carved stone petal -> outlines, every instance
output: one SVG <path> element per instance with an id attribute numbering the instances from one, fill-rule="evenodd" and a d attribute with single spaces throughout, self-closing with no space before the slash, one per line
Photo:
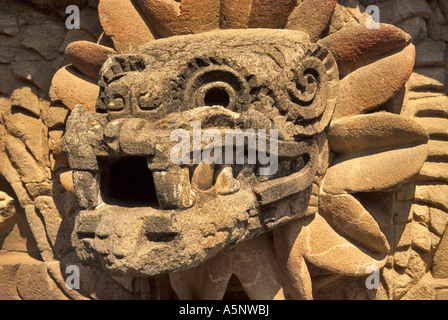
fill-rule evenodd
<path id="1" fill-rule="evenodd" d="M 221 29 L 228 29 L 251 28 L 274 28 L 272 29 L 284 28 L 287 22 L 289 16 L 295 7 L 297 2 L 296 0 L 278 0 L 274 1 L 270 0 L 221 0 Z"/>
<path id="2" fill-rule="evenodd" d="M 385 253 L 389 252 L 390 247 L 385 236 L 381 231 L 378 224 L 358 200 L 351 195 L 319 195 L 319 212 L 327 221 L 331 225 L 338 231 L 359 243 L 365 247 L 375 252 Z"/>
<path id="3" fill-rule="evenodd" d="M 178 297 L 182 300 L 200 299 L 207 300 L 219 300 L 223 299 L 228 283 L 233 271 L 230 256 L 226 254 L 220 254 L 203 263 L 198 266 L 183 271 L 175 272 L 169 274 L 171 284 Z"/>
<path id="4" fill-rule="evenodd" d="M 36 240 L 36 244 L 41 256 L 44 261 L 54 261 L 54 254 L 49 242 L 48 236 L 47 236 L 45 228 L 44 223 L 37 214 L 35 206 L 30 205 L 25 208 L 25 214 L 32 233 L 35 240 Z"/>
<path id="5" fill-rule="evenodd" d="M 219 29 L 220 13 L 220 0 L 183 0 L 179 1 L 173 0 L 137 0 L 149 22 L 160 37 L 168 37 L 176 35 L 194 34 Z M 119 2 L 125 2 L 121 0 L 115 0 Z"/>
<path id="6" fill-rule="evenodd" d="M 221 0 L 221 28 L 226 29 L 244 29 L 248 27 L 251 7 L 250 7 L 252 0 L 246 0 L 242 1 L 240 0 Z"/>
<path id="7" fill-rule="evenodd" d="M 121 53 L 124 52 L 128 52 L 146 43 L 153 41 L 156 38 L 138 11 L 134 0 L 129 0 L 125 1 L 121 0 L 100 0 L 98 8 L 98 11 L 101 24 L 106 34 L 113 40 L 116 50 Z"/>
<path id="8" fill-rule="evenodd" d="M 75 190 L 73 180 L 73 171 L 68 171 L 61 173 L 60 176 L 59 175 L 60 181 L 65 190 L 66 190 L 72 193 L 75 193 Z"/>
<path id="9" fill-rule="evenodd" d="M 395 26 L 387 24 L 381 24 L 379 29 L 368 29 L 364 24 L 346 27 L 340 30 L 319 41 L 319 44 L 328 48 L 335 58 L 338 63 L 340 74 L 342 77 L 348 74 L 354 70 L 371 62 L 383 55 L 404 46 L 411 40 L 411 36 Z"/>
<path id="10" fill-rule="evenodd" d="M 418 173 L 426 160 L 427 156 L 428 148 L 426 144 L 375 153 L 375 151 L 361 155 L 348 155 L 341 157 L 337 163 L 329 168 L 324 183 L 324 192 L 334 194 L 384 191 L 396 186 Z"/>
<path id="11" fill-rule="evenodd" d="M 412 73 L 415 60 L 415 46 L 411 44 L 401 51 L 356 70 L 340 81 L 340 95 L 336 104 L 335 113 L 333 119 L 337 119 L 346 116 L 361 114 L 374 110 L 393 97 L 402 89 Z"/>
<path id="12" fill-rule="evenodd" d="M 59 70 L 54 76 L 52 82 L 52 88 L 57 97 L 61 100 L 63 104 L 73 111 L 76 105 L 81 104 L 89 110 L 91 111 L 95 111 L 96 100 L 99 94 L 99 87 L 73 67 L 70 65 Z"/>
<path id="13" fill-rule="evenodd" d="M 306 237 L 302 232 L 314 216 L 294 220 L 273 230 L 273 238 L 274 246 L 281 270 L 284 275 L 285 289 L 286 295 L 292 299 L 298 300 L 303 299 L 311 300 L 313 298 L 312 291 L 312 283 L 308 268 L 303 256 L 307 251 Z"/>
<path id="14" fill-rule="evenodd" d="M 229 284 L 229 280 L 233 274 L 239 279 L 244 290 L 252 300 L 274 300 L 279 299 L 284 300 L 281 277 L 279 272 L 279 268 L 272 245 L 272 241 L 268 234 L 263 234 L 255 239 L 247 241 L 237 245 L 234 249 L 220 254 L 195 267 L 182 271 L 171 273 L 169 275 L 173 288 L 180 299 L 185 300 L 193 299 L 208 300 L 222 300 Z"/>
<path id="15" fill-rule="evenodd" d="M 309 35 L 312 42 L 317 41 L 329 22 L 338 1 L 336 0 L 303 0 L 294 10 L 289 17 L 286 27 L 286 29 L 305 31 Z"/>
<path id="16" fill-rule="evenodd" d="M 92 42 L 84 41 L 76 41 L 68 45 L 65 52 L 66 58 L 80 71 L 87 76 L 93 80 L 97 81 L 99 77 L 99 73 L 102 66 L 107 59 L 109 55 L 115 53 L 115 50 Z"/>
<path id="17" fill-rule="evenodd" d="M 57 205 L 54 201 L 53 197 L 47 196 L 40 196 L 35 199 L 36 208 L 43 220 L 44 225 L 48 239 L 51 245 L 55 250 L 59 251 L 58 247 L 62 244 L 56 244 L 57 240 L 61 241 L 60 236 L 60 229 L 62 221 Z M 69 241 L 65 243 L 69 246 Z"/>
<path id="18" fill-rule="evenodd" d="M 4 143 L 4 147 L 7 155 L 13 166 L 21 176 L 24 184 L 27 185 L 34 183 L 39 184 L 43 184 L 48 177 L 46 171 L 39 164 L 32 155 L 28 151 L 25 144 L 20 140 L 11 135 L 7 135 L 2 137 Z"/>
<path id="19" fill-rule="evenodd" d="M 302 256 L 309 262 L 316 266 L 341 275 L 357 276 L 371 274 L 367 269 L 368 267 L 375 266 L 379 268 L 383 267 L 386 262 L 387 254 L 377 253 L 358 247 L 336 232 L 321 215 L 317 214 L 312 216 L 292 221 L 279 228 L 274 230 L 273 234 L 277 253 L 280 260 L 288 264 L 285 274 L 289 277 L 289 283 L 296 288 L 292 291 L 297 297 L 302 296 L 311 298 L 311 285 L 306 283 L 310 281 L 306 271 L 307 267 L 303 268 L 304 263 L 299 262 Z M 298 260 L 300 265 L 296 265 L 297 270 L 301 269 L 301 273 L 296 272 L 293 267 Z"/>
<path id="20" fill-rule="evenodd" d="M 380 268 L 386 263 L 386 254 L 373 253 L 362 249 L 356 246 L 350 242 L 333 230 L 323 217 L 317 214 L 313 220 L 305 227 L 304 227 L 297 240 L 307 243 L 307 252 L 305 255 L 306 260 L 319 267 L 343 275 L 357 276 L 370 274 L 367 268 L 373 266 Z"/>
<path id="21" fill-rule="evenodd" d="M 411 119 L 398 115 L 385 112 L 381 112 L 367 115 L 359 115 L 352 117 L 341 119 L 332 123 L 327 135 L 331 146 L 332 151 L 343 154 L 361 152 L 415 144 L 422 144 L 427 143 L 428 137 L 426 130 Z"/>
<path id="22" fill-rule="evenodd" d="M 241 283 L 245 291 L 251 300 L 284 300 L 283 283 L 272 241 L 271 234 L 265 233 L 250 241 L 245 241 L 235 246 L 233 259 L 234 263 L 234 273 Z"/>

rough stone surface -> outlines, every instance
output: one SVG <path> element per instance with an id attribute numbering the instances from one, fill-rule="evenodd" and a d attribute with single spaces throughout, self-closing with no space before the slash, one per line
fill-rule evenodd
<path id="1" fill-rule="evenodd" d="M 324 1 L 211 0 L 205 3 L 194 0 L 83 0 L 70 2 L 80 7 L 81 30 L 66 30 L 66 0 L 4 0 L 0 2 L 0 278 L 2 299 L 368 299 L 447 299 L 446 237 L 448 202 L 446 60 L 447 1 L 354 0 Z M 203 165 L 195 152 L 204 151 L 208 157 L 229 156 L 228 141 L 219 141 L 218 134 L 227 129 L 255 130 L 258 138 L 267 130 L 268 141 L 251 147 L 266 153 L 278 143 L 278 171 L 266 174 L 266 157 L 257 158 L 256 163 Z M 366 6 L 378 5 L 381 15 L 381 29 L 368 31 Z M 80 267 L 81 289 L 66 289 L 66 266 Z M 191 148 L 184 154 L 192 163 L 173 164 L 170 151 L 185 145 Z M 368 290 L 365 285 L 374 265 L 379 268 L 381 280 L 378 290 Z M 201 143 L 185 138 L 204 133 Z M 277 128 L 278 137 L 268 134 Z M 177 139 L 170 135 L 179 128 Z"/>
<path id="2" fill-rule="evenodd" d="M 72 0 L 74 1 L 64 0 L 26 0 L 23 2 L 29 3 L 42 9 L 52 9 L 65 8 L 69 5 L 82 5 L 86 3 L 86 0 Z"/>
<path id="3" fill-rule="evenodd" d="M 159 36 L 164 37 L 168 37 L 176 35 L 194 34 L 212 30 L 219 28 L 220 12 L 220 0 L 205 0 L 200 2 L 189 0 L 174 1 L 160 0 L 155 1 L 145 0 L 137 0 L 148 20 Z"/>
<path id="4" fill-rule="evenodd" d="M 26 86 L 22 86 L 14 90 L 11 95 L 11 107 L 18 107 L 23 108 L 33 114 L 37 117 L 39 117 L 41 112 L 39 104 L 40 104 L 36 90 L 31 87 Z"/>
<path id="5" fill-rule="evenodd" d="M 0 192 L 0 224 L 3 224 L 6 220 L 12 218 L 15 213 L 14 203 L 14 199 L 12 198 L 7 194 L 3 192 Z"/>
<path id="6" fill-rule="evenodd" d="M 392 0 L 394 1 L 384 1 L 379 4 L 379 7 L 382 12 L 382 20 L 386 21 L 386 22 L 395 24 L 399 22 L 405 21 L 415 17 L 422 17 L 426 18 L 430 17 L 432 12 L 428 4 L 424 1 L 412 0 L 404 2 L 402 1 Z"/>
<path id="7" fill-rule="evenodd" d="M 448 267 L 447 262 L 445 256 L 446 258 L 448 248 L 446 247 L 448 246 L 447 239 L 447 233 L 446 231 L 438 247 L 434 257 L 434 263 L 432 272 L 433 272 L 434 277 L 439 278 L 448 278 Z"/>
<path id="8" fill-rule="evenodd" d="M 365 8 L 356 1 L 348 0 L 337 3 L 330 21 L 329 30 L 328 30 L 330 35 L 338 31 L 347 26 L 353 26 L 357 25 L 361 23 L 365 23 L 366 19 L 368 16 L 365 12 Z"/>
<path id="9" fill-rule="evenodd" d="M 435 234 L 439 236 L 442 236 L 448 224 L 448 214 L 445 212 L 436 208 L 431 208 L 430 211 L 430 222 L 432 230 L 434 230 Z"/>
<path id="10" fill-rule="evenodd" d="M 9 65 L 0 65 L 0 73 L 2 76 L 0 79 L 0 92 L 7 95 L 10 94 L 14 86 L 14 81 L 15 79 Z"/>
<path id="11" fill-rule="evenodd" d="M 447 30 L 448 32 L 448 26 L 446 23 L 446 18 L 443 14 L 441 8 L 435 3 L 431 3 L 432 9 L 432 14 L 428 20 L 428 33 L 431 39 L 435 40 L 448 41 Z"/>
<path id="12" fill-rule="evenodd" d="M 443 41 L 429 41 L 427 42 L 422 42 L 416 46 L 416 60 L 415 67 L 439 67 L 445 65 L 445 57 L 446 43 Z"/>
<path id="13" fill-rule="evenodd" d="M 332 0 L 321 0 L 317 1 L 309 0 L 304 0 L 296 7 L 289 17 L 286 27 L 287 29 L 300 30 L 307 33 L 312 41 L 316 41 L 324 31 L 329 22 L 336 5 L 338 1 Z"/>
<path id="14" fill-rule="evenodd" d="M 11 65 L 11 69 L 12 73 L 20 79 L 31 82 L 37 86 L 41 91 L 47 91 L 49 87 L 51 80 L 51 76 L 53 73 L 52 66 L 51 62 L 43 61 L 29 62 L 31 61 L 24 61 L 22 62 L 13 62 Z"/>
<path id="15" fill-rule="evenodd" d="M 143 47 L 133 55 L 110 57 L 102 69 L 100 83 L 101 91 L 97 109 L 106 111 L 107 119 L 78 106 L 72 113 L 67 123 L 64 145 L 72 169 L 77 169 L 73 176 L 75 192 L 83 210 L 77 219 L 74 236 L 78 256 L 87 257 L 95 263 L 103 260 L 106 253 L 110 272 L 123 275 L 128 274 L 152 276 L 173 271 L 181 271 L 204 262 L 234 244 L 250 239 L 295 217 L 305 215 L 313 178 L 316 172 L 321 132 L 327 124 L 327 113 L 331 111 L 335 82 L 333 69 L 324 67 L 326 61 L 332 58 L 316 45 L 303 43 L 307 39 L 302 32 L 258 30 L 233 32 L 227 31 L 155 41 Z M 250 128 L 252 122 L 263 124 L 272 115 L 262 116 L 261 105 L 249 101 L 257 99 L 258 91 L 251 88 L 270 87 L 277 99 L 274 108 L 288 107 L 290 114 L 283 119 L 287 123 L 298 117 L 309 119 L 312 125 L 303 133 L 309 137 L 300 143 L 288 137 L 278 142 L 281 156 L 282 173 L 262 174 L 253 166 L 249 166 L 235 179 L 229 167 L 224 167 L 222 161 L 210 162 L 218 151 L 214 149 L 214 156 L 206 157 L 209 145 L 193 142 L 193 148 L 201 152 L 204 159 L 198 163 L 184 163 L 185 169 L 169 161 L 173 143 L 169 139 L 171 131 L 178 128 L 192 129 L 193 136 L 198 135 L 193 122 L 205 117 L 204 128 L 208 127 L 233 130 L 238 126 Z M 329 103 L 312 112 L 300 109 L 300 91 L 297 104 L 282 92 L 278 82 L 284 75 L 278 61 L 268 54 L 272 37 L 276 42 L 284 64 L 293 63 L 289 54 L 294 47 L 296 53 L 308 51 L 315 63 L 317 76 L 330 83 L 311 91 L 311 103 L 317 103 L 325 98 Z M 152 175 L 154 187 L 146 189 L 143 208 L 132 208 L 123 216 L 125 200 L 116 190 L 131 188 L 115 172 L 117 167 L 128 170 L 139 163 L 142 177 Z M 256 54 L 265 64 L 272 65 L 277 83 L 268 83 L 270 76 L 249 58 Z M 227 49 L 229 55 L 235 57 L 232 62 L 225 61 L 223 53 L 210 52 L 207 47 L 213 42 Z M 163 61 L 158 52 L 165 46 L 173 51 L 169 61 Z M 227 95 L 228 101 L 212 97 L 213 105 L 207 99 L 216 89 Z M 298 198 L 305 203 L 292 211 L 287 197 Z M 129 247 L 139 242 L 141 231 L 149 238 L 135 252 Z M 93 247 L 83 242 L 85 232 L 94 232 Z M 148 88 L 148 81 L 158 74 L 164 74 L 167 79 L 158 79 L 159 83 Z M 265 213 L 260 208 L 277 202 L 286 204 Z M 84 229 L 90 219 L 98 219 L 100 224 L 90 231 Z M 288 164 L 299 156 L 309 158 L 308 163 Z M 168 83 L 178 83 L 178 87 L 162 95 Z M 153 257 L 150 265 L 140 258 L 142 252 Z M 161 209 L 171 210 L 170 216 L 155 208 L 151 201 L 158 203 Z M 227 142 L 223 139 L 217 146 L 222 151 Z M 172 102 L 179 96 L 183 97 L 184 104 Z M 130 91 L 141 99 L 134 99 L 128 96 Z M 299 124 L 293 134 L 300 134 L 301 129 Z M 102 184 L 102 199 L 97 195 Z M 286 133 L 288 127 L 278 127 Z M 123 244 L 117 243 L 117 238 L 123 239 Z M 285 87 L 290 81 L 284 78 Z M 262 121 L 257 120 L 256 113 Z"/>
<path id="16" fill-rule="evenodd" d="M 140 14 L 140 13 L 135 10 L 137 0 L 130 1 L 114 0 L 102 0 L 99 2 L 98 11 L 100 20 L 105 32 L 113 41 L 115 48 L 118 52 L 127 52 L 136 48 L 146 43 L 154 40 L 154 33 L 148 28 L 146 23 Z"/>
<path id="17" fill-rule="evenodd" d="M 51 279 L 47 273 L 47 265 L 43 262 L 32 258 L 25 253 L 7 253 L 0 255 L 0 263 L 2 272 L 0 272 L 0 279 L 2 283 L 2 289 L 0 296 L 1 300 L 67 300 L 67 297 L 60 291 L 55 283 Z"/>
<path id="18" fill-rule="evenodd" d="M 76 192 L 75 191 L 73 181 L 73 171 L 69 171 L 67 172 L 61 173 L 59 177 L 60 177 L 61 184 L 63 185 L 66 190 L 72 193 Z"/>
<path id="19" fill-rule="evenodd" d="M 423 200 L 443 209 L 446 210 L 448 209 L 448 200 L 446 197 L 446 192 L 448 191 L 448 187 L 444 184 L 430 184 L 426 185 L 421 185 L 417 186 L 416 190 L 415 199 L 418 200 Z"/>
<path id="20" fill-rule="evenodd" d="M 416 68 L 415 71 L 409 80 L 409 88 L 416 90 L 427 90 L 444 91 L 446 87 L 445 82 L 446 76 L 445 72 L 443 68 Z"/>
<path id="21" fill-rule="evenodd" d="M 45 22 L 45 23 L 29 27 L 26 30 L 22 44 L 26 47 L 35 50 L 47 60 L 54 59 L 58 53 L 54 51 L 53 47 L 58 47 L 63 40 L 64 34 L 64 29 L 58 24 L 50 22 Z M 42 39 L 42 35 L 45 37 Z"/>

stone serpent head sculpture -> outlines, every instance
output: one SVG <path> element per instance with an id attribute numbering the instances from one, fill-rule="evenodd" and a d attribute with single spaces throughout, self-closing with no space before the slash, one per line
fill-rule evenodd
<path id="1" fill-rule="evenodd" d="M 139 7 L 153 27 L 152 33 L 166 38 L 127 47 L 109 21 L 102 24 L 111 35 L 117 51 L 92 43 L 73 43 L 67 50 L 68 57 L 79 70 L 91 75 L 99 74 L 95 110 L 85 104 L 74 107 L 67 124 L 63 145 L 72 172 L 73 188 L 80 205 L 72 238 L 78 257 L 87 265 L 103 269 L 113 275 L 152 276 L 169 273 L 173 287 L 180 298 L 222 298 L 232 274 L 238 278 L 249 297 L 256 299 L 289 298 L 312 298 L 312 283 L 308 263 L 340 275 L 365 276 L 369 266 L 384 267 L 389 247 L 388 240 L 378 222 L 362 204 L 363 196 L 371 192 L 390 192 L 417 173 L 426 159 L 428 137 L 422 128 L 409 119 L 381 108 L 401 90 L 412 72 L 415 50 L 408 35 L 393 26 L 383 24 L 379 30 L 371 30 L 361 23 L 345 27 L 317 41 L 328 22 L 337 1 L 256 1 L 246 14 L 231 9 L 236 6 L 246 10 L 244 1 L 208 1 L 210 6 L 194 1 L 141 1 Z M 222 3 L 218 23 L 222 30 L 209 26 L 214 17 L 213 5 Z M 101 1 L 100 14 L 111 11 L 110 1 Z M 94 64 L 86 53 L 103 58 Z M 53 87 L 63 91 L 56 74 Z M 234 143 L 241 137 L 242 150 Z M 173 161 L 181 152 L 183 161 Z M 257 161 L 250 161 L 250 155 L 258 155 Z"/>

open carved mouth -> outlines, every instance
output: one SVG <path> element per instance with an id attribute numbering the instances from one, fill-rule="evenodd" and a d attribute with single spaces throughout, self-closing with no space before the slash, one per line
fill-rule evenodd
<path id="1" fill-rule="evenodd" d="M 333 114 L 338 76 L 335 60 L 329 52 L 315 44 L 306 44 L 308 38 L 302 33 L 280 31 L 247 30 L 237 34 L 221 33 L 217 40 L 208 35 L 181 37 L 175 41 L 161 39 L 156 47 L 142 47 L 133 54 L 112 56 L 102 67 L 96 114 L 79 106 L 74 109 L 67 123 L 64 145 L 72 169 L 75 192 L 83 209 L 78 214 L 72 241 L 82 262 L 104 267 L 111 272 L 150 276 L 190 268 L 243 241 L 251 239 L 291 220 L 306 215 L 312 192 L 317 195 L 318 189 L 313 183 L 326 140 L 324 130 Z M 208 49 L 199 44 L 207 41 L 217 41 L 222 44 L 223 52 Z M 272 52 L 272 32 L 276 32 L 276 54 Z M 243 133 L 242 143 L 234 136 L 228 139 L 229 130 L 235 135 Z M 170 58 L 164 60 L 158 55 L 161 51 L 170 52 Z"/>
<path id="2" fill-rule="evenodd" d="M 96 81 L 98 74 L 89 68 L 96 55 L 103 55 L 97 66 L 106 62 L 100 76 L 100 97 L 96 103 L 82 91 L 91 86 L 86 82 L 73 90 L 66 83 L 79 83 L 81 76 L 73 67 L 64 68 L 55 79 L 55 92 L 71 110 L 81 100 L 89 109 L 108 116 L 96 121 L 93 116 L 84 114 L 92 123 L 85 122 L 74 112 L 68 130 L 79 124 L 81 128 L 75 136 L 85 141 L 79 145 L 75 139 L 68 139 L 70 163 L 81 208 L 72 240 L 83 263 L 94 257 L 106 270 L 131 275 L 152 275 L 192 267 L 226 249 L 289 218 L 298 218 L 254 242 L 256 247 L 249 259 L 238 257 L 229 263 L 227 281 L 233 273 L 254 296 L 271 298 L 270 284 L 264 281 L 278 275 L 276 260 L 282 272 L 285 296 L 312 298 L 309 264 L 332 273 L 330 287 L 335 287 L 353 276 L 366 275 L 365 265 L 384 266 L 386 254 L 396 254 L 395 261 L 388 260 L 387 276 L 378 294 L 396 297 L 396 286 L 390 285 L 393 271 L 415 284 L 426 274 L 411 272 L 426 254 L 427 241 L 416 251 L 408 245 L 388 252 L 408 215 L 413 184 L 426 156 L 427 133 L 405 117 L 414 115 L 413 104 L 401 109 L 401 99 L 395 99 L 411 74 L 415 60 L 415 49 L 409 35 L 391 26 L 381 24 L 376 31 L 364 26 L 364 18 L 358 9 L 348 11 L 336 1 L 259 1 L 258 5 L 245 1 L 247 15 L 232 7 L 235 1 L 224 1 L 216 7 L 218 14 L 201 15 L 203 8 L 185 0 L 179 16 L 179 5 L 159 7 L 158 1 L 139 1 L 141 11 L 132 17 L 135 3 L 117 10 L 132 18 L 145 18 L 138 38 L 113 25 L 116 19 L 121 26 L 123 15 L 114 14 L 115 6 L 104 4 L 101 9 L 106 33 L 113 39 L 116 51 L 100 45 L 106 37 L 101 37 L 97 44 L 77 42 L 68 53 L 75 68 Z M 150 121 L 150 127 L 173 113 L 182 120 L 186 109 L 219 106 L 237 113 L 257 112 L 268 117 L 268 127 L 279 129 L 284 141 L 303 141 L 327 132 L 330 155 L 323 160 L 312 185 L 320 194 L 310 202 L 305 184 L 311 181 L 299 173 L 319 161 L 314 154 L 305 154 L 297 167 L 290 166 L 289 160 L 279 159 L 279 172 L 284 166 L 285 174 L 268 178 L 255 174 L 241 177 L 237 166 L 214 166 L 213 180 L 203 191 L 193 188 L 194 175 L 200 164 L 165 167 L 150 154 L 128 151 L 145 140 L 137 134 L 126 143 L 112 139 L 110 133 L 102 130 L 108 123 L 126 118 L 140 118 Z M 226 253 L 190 272 L 179 273 L 177 295 L 205 297 L 212 293 L 219 297 L 219 286 L 225 286 Z M 377 201 L 378 191 L 387 198 L 407 181 L 411 181 L 395 196 L 394 202 L 406 199 L 406 208 L 392 207 L 399 229 L 392 230 L 383 218 L 390 201 Z M 228 180 L 240 183 L 238 192 L 223 196 L 216 192 L 216 179 L 224 170 L 233 171 Z M 164 187 L 180 185 L 180 189 L 195 191 L 193 204 L 188 191 L 184 202 L 162 197 Z M 217 28 L 263 27 L 302 30 L 307 34 L 289 30 L 243 30 L 215 31 L 210 34 L 197 34 Z M 301 218 L 306 206 L 316 205 L 313 217 Z M 188 33 L 194 36 L 154 40 L 155 31 L 163 38 Z M 438 166 L 437 162 L 418 174 L 418 181 Z M 226 124 L 226 117 L 209 123 L 211 128 Z M 225 279 L 212 290 L 206 284 L 217 279 Z M 195 16 L 206 17 L 208 27 L 198 22 Z M 175 177 L 172 183 L 158 183 L 167 176 Z M 420 192 L 431 199 L 431 187 Z M 335 273 L 344 280 L 333 282 Z M 134 49 L 144 41 L 153 43 Z M 240 265 L 245 265 L 249 272 L 241 272 Z M 318 143 L 320 153 L 326 150 Z M 176 273 L 170 280 L 176 284 Z M 77 93 L 83 98 L 74 100 Z M 409 290 L 401 290 L 400 297 Z M 395 115 L 400 110 L 405 114 Z"/>
<path id="3" fill-rule="evenodd" d="M 219 195 L 229 195 L 240 191 L 241 184 L 237 179 L 240 174 L 247 175 L 253 175 L 261 182 L 284 177 L 302 170 L 310 162 L 310 155 L 304 154 L 296 158 L 284 158 L 278 159 L 277 169 L 275 173 L 269 176 L 259 176 L 260 168 L 266 167 L 259 163 L 251 165 L 208 164 L 204 161 L 197 165 L 182 166 L 162 171 L 150 170 L 150 159 L 143 156 L 113 157 L 99 158 L 100 176 L 99 182 L 102 201 L 106 204 L 134 207 L 151 207 L 161 209 L 182 209 L 194 206 L 197 192 L 214 192 Z"/>
<path id="4" fill-rule="evenodd" d="M 215 164 L 204 160 L 197 164 L 179 165 L 153 161 L 166 155 L 166 149 L 159 151 L 154 148 L 147 148 L 155 151 L 149 155 L 128 154 L 118 154 L 96 157 L 98 168 L 93 176 L 87 171 L 74 171 L 75 182 L 85 180 L 86 175 L 91 177 L 86 189 L 81 182 L 75 185 L 78 197 L 92 199 L 89 206 L 78 214 L 72 240 L 83 260 L 107 268 L 112 272 L 151 275 L 178 270 L 201 262 L 225 248 L 255 236 L 306 212 L 316 168 L 319 151 L 319 139 L 312 138 L 301 142 L 276 141 L 277 170 L 269 176 L 259 174 L 266 164 Z M 142 266 L 140 257 L 154 257 L 152 264 Z M 289 209 L 277 208 L 279 201 L 289 203 Z M 223 156 L 230 150 L 221 145 Z M 265 144 L 266 150 L 274 142 L 270 140 Z M 122 120 L 122 128 L 126 128 L 126 122 L 134 120 Z M 121 135 L 119 131 L 117 140 L 126 141 Z M 163 140 L 166 135 L 159 133 L 158 138 Z M 250 149 L 244 152 L 246 161 Z M 235 202 L 245 205 L 236 207 Z M 234 155 L 239 147 L 234 146 Z M 74 115 L 81 110 L 76 108 Z M 109 138 L 108 143 L 114 144 Z"/>
<path id="5" fill-rule="evenodd" d="M 158 206 L 157 196 L 153 176 L 147 166 L 146 157 L 122 157 L 124 158 L 99 159 L 101 176 L 100 179 L 100 189 L 103 201 L 109 204 L 118 204 L 132 206 Z"/>

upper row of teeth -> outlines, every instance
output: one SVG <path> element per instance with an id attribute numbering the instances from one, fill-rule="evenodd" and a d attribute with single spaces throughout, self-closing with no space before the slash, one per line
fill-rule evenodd
<path id="1" fill-rule="evenodd" d="M 174 174 L 179 177 L 179 180 L 173 180 L 168 176 L 166 171 L 154 172 L 153 174 L 156 190 L 167 190 L 167 186 L 172 193 L 172 198 L 169 194 L 169 198 L 177 202 L 175 205 L 181 208 L 187 208 L 193 206 L 196 200 L 197 192 L 206 191 L 213 189 L 220 195 L 227 195 L 235 193 L 240 190 L 240 182 L 233 177 L 233 168 L 229 166 L 222 168 L 214 183 L 215 165 L 203 161 L 195 168 L 190 182 L 190 174 L 188 168 L 177 168 L 173 170 L 179 170 Z M 165 188 L 158 188 L 162 183 Z M 164 195 L 158 194 L 160 200 Z M 161 205 L 163 208 L 163 199 Z M 172 202 L 170 205 L 174 205 Z"/>
<path id="2" fill-rule="evenodd" d="M 214 189 L 218 195 L 229 195 L 240 191 L 240 182 L 234 178 L 232 166 L 223 167 L 214 182 L 215 170 L 215 164 L 202 161 L 194 170 L 190 181 L 190 172 L 189 168 L 174 167 L 164 171 L 153 171 L 153 177 L 156 191 L 160 206 L 164 209 L 185 208 L 189 208 L 195 204 L 197 195 L 200 192 L 208 191 Z M 68 171 L 60 175 L 60 180 L 65 189 L 73 193 L 75 192 L 75 187 L 73 181 L 73 171 Z M 95 181 L 99 184 L 101 182 Z M 101 198 L 99 194 L 98 199 Z"/>

